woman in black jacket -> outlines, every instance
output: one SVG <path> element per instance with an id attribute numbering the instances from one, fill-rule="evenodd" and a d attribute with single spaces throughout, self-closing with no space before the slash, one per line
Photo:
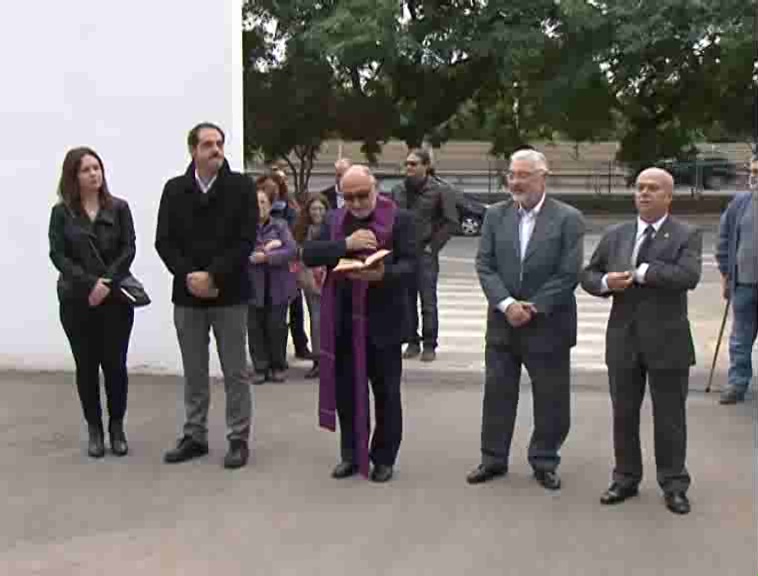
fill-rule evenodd
<path id="1" fill-rule="evenodd" d="M 128 203 L 109 194 L 101 158 L 90 148 L 76 148 L 69 151 L 64 159 L 58 192 L 60 200 L 52 209 L 49 228 L 50 258 L 59 271 L 58 290 L 61 323 L 70 343 L 76 366 L 76 381 L 80 400 L 89 433 L 88 454 L 95 459 L 105 454 L 99 386 L 99 369 L 103 369 L 109 416 L 110 449 L 116 456 L 124 456 L 129 451 L 122 423 L 126 412 L 128 380 L 126 364 L 128 346 L 134 318 L 133 308 L 121 295 L 117 285 L 127 276 L 135 254 L 135 231 Z"/>

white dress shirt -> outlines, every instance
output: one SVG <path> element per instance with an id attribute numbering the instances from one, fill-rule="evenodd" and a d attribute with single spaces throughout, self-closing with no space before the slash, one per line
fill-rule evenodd
<path id="1" fill-rule="evenodd" d="M 637 222 L 637 227 L 636 238 L 630 262 L 630 269 L 634 269 L 634 281 L 639 284 L 645 284 L 645 276 L 649 266 L 649 263 L 642 263 L 635 269 L 635 265 L 640 248 L 645 236 L 645 231 L 649 225 L 653 225 L 654 231 L 651 241 L 654 239 L 667 217 L 665 214 L 664 216 L 652 224 L 644 221 L 638 215 Z M 606 293 L 610 291 L 607 284 L 607 274 L 605 274 L 601 281 L 602 292 Z"/>
<path id="2" fill-rule="evenodd" d="M 523 261 L 536 224 L 536 220 L 543 205 L 545 200 L 545 194 L 543 193 L 542 197 L 536 205 L 530 210 L 524 210 L 520 205 L 518 209 L 519 219 L 519 229 L 520 259 L 522 263 Z M 509 306 L 516 301 L 514 297 L 508 297 L 496 305 L 500 311 L 505 313 Z"/>
<path id="3" fill-rule="evenodd" d="M 203 182 L 199 174 L 196 169 L 195 174 L 195 178 L 201 191 L 206 195 L 215 182 L 217 178 L 217 174 L 213 176 L 207 184 Z"/>
<path id="4" fill-rule="evenodd" d="M 335 190 L 336 202 L 337 208 L 343 208 L 345 204 L 345 202 L 343 194 L 339 185 L 335 185 Z"/>

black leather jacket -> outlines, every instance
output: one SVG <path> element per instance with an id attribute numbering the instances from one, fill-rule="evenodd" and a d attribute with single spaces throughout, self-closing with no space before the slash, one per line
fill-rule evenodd
<path id="1" fill-rule="evenodd" d="M 94 222 L 81 212 L 75 212 L 63 203 L 56 204 L 51 211 L 49 230 L 50 258 L 60 273 L 57 289 L 60 300 L 86 300 L 99 278 L 109 278 L 116 284 L 127 275 L 135 256 L 135 232 L 132 216 L 127 202 L 114 197 L 110 206 L 101 208 Z M 96 254 L 93 244 L 100 256 Z"/>

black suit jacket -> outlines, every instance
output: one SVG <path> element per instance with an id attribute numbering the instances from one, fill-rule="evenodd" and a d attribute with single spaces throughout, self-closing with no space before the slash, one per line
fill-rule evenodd
<path id="1" fill-rule="evenodd" d="M 631 259 L 637 235 L 637 221 L 616 225 L 610 228 L 603 237 L 582 274 L 581 283 L 584 290 L 596 296 L 613 297 L 613 303 L 607 328 L 605 357 L 607 365 L 615 367 L 633 366 L 639 359 L 652 369 L 680 369 L 695 364 L 695 355 L 687 312 L 687 291 L 695 288 L 701 276 L 702 236 L 697 229 L 668 215 L 652 241 L 649 256 L 649 266 L 642 285 L 634 284 L 622 293 L 602 293 L 602 277 L 609 272 L 622 272 L 632 269 Z"/>
<path id="2" fill-rule="evenodd" d="M 415 229 L 412 214 L 403 210 L 397 210 L 392 233 L 392 252 L 385 260 L 385 273 L 383 281 L 369 284 L 367 305 L 368 315 L 368 331 L 371 342 L 378 348 L 404 343 L 411 331 L 410 324 L 408 292 L 407 286 L 415 277 L 416 269 Z M 329 223 L 325 223 L 318 238 L 304 243 L 302 257 L 304 264 L 309 267 L 325 266 L 330 270 L 337 264 L 340 258 L 348 257 L 345 241 L 331 241 L 331 218 Z M 343 313 L 341 309 L 341 300 L 338 296 L 335 302 L 335 313 L 338 317 Z"/>

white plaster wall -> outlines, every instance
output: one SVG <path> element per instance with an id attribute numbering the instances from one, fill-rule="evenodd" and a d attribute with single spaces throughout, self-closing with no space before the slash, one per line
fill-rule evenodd
<path id="1" fill-rule="evenodd" d="M 57 275 L 48 257 L 47 228 L 63 158 L 68 148 L 88 144 L 102 155 L 111 192 L 128 200 L 136 222 L 137 254 L 132 271 L 144 282 L 155 303 L 137 312 L 128 364 L 136 371 L 180 373 L 181 365 L 172 319 L 169 277 L 153 247 L 157 209 L 163 184 L 168 178 L 184 171 L 189 160 L 185 143 L 187 130 L 198 121 L 209 120 L 220 124 L 227 133 L 227 155 L 233 168 L 241 170 L 243 157 L 241 0 L 174 0 L 117 2 L 113 0 L 49 0 L 42 2 L 13 2 L 5 6 L 0 44 L 2 79 L 0 93 L 0 180 L 2 187 L 0 262 L 0 367 L 26 369 L 73 369 L 72 357 L 59 321 L 55 286 Z M 213 371 L 218 374 L 218 364 L 214 358 Z"/>

